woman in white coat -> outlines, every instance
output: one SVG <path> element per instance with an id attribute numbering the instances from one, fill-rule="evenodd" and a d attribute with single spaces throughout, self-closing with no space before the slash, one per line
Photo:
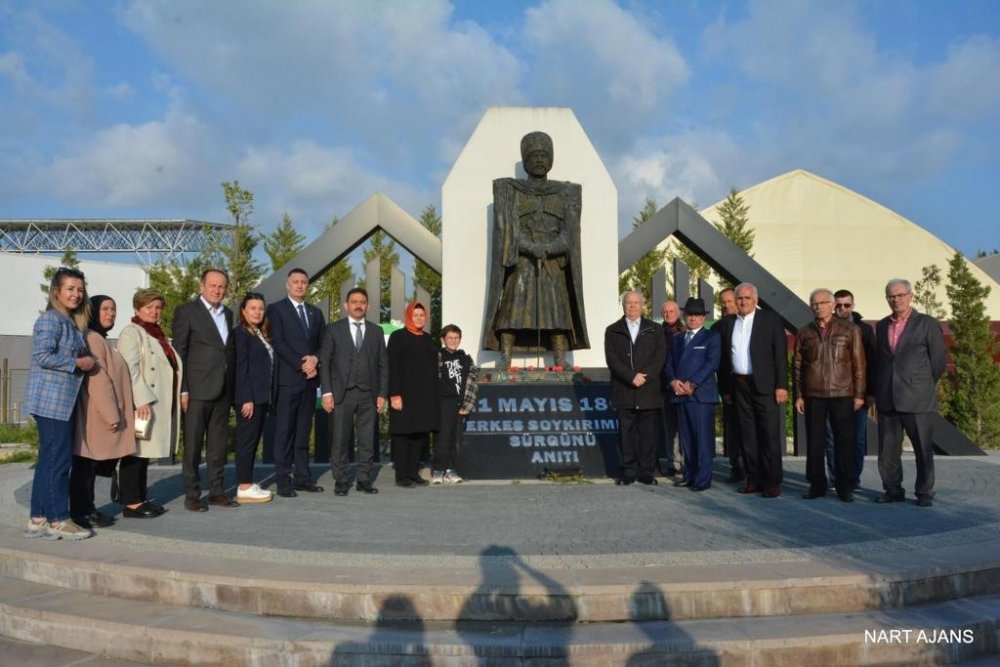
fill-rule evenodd
<path id="1" fill-rule="evenodd" d="M 181 359 L 158 324 L 166 300 L 160 292 L 150 289 L 139 289 L 133 298 L 135 316 L 120 334 L 117 346 L 130 371 L 133 397 L 137 419 L 149 421 L 145 433 L 137 433 L 135 455 L 124 457 L 119 465 L 120 502 L 124 505 L 123 516 L 134 518 L 155 518 L 166 511 L 163 507 L 149 500 L 147 493 L 148 460 L 169 457 L 176 451 L 180 426 L 180 388 L 183 369 Z"/>

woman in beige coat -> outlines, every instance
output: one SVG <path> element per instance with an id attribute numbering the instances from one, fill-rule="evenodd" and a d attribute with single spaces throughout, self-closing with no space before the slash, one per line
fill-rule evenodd
<path id="1" fill-rule="evenodd" d="M 130 370 L 136 418 L 149 420 L 144 438 L 136 438 L 136 455 L 124 457 L 119 465 L 119 485 L 124 517 L 139 518 L 154 518 L 166 511 L 163 507 L 149 500 L 147 494 L 148 460 L 171 456 L 176 451 L 180 425 L 180 394 L 182 361 L 160 327 L 159 322 L 165 300 L 160 292 L 150 289 L 139 289 L 132 300 L 136 315 L 120 334 L 118 348 Z"/>
<path id="2" fill-rule="evenodd" d="M 107 332 L 114 327 L 116 316 L 116 304 L 109 296 L 99 295 L 90 298 L 90 317 L 85 340 L 89 351 L 97 363 L 86 373 L 78 401 L 74 454 L 69 483 L 70 514 L 75 522 L 85 528 L 106 527 L 114 524 L 115 518 L 97 511 L 94 502 L 94 483 L 99 462 L 108 462 L 113 465 L 121 457 L 134 454 L 136 450 L 133 423 L 133 403 L 130 374 L 123 358 L 107 341 Z"/>

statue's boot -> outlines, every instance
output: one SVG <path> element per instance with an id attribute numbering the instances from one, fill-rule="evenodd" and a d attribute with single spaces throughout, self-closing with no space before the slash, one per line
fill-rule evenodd
<path id="1" fill-rule="evenodd" d="M 515 335 L 511 333 L 502 333 L 499 338 L 501 357 L 499 369 L 505 373 L 511 368 L 514 344 L 515 344 Z"/>
<path id="2" fill-rule="evenodd" d="M 564 334 L 553 334 L 551 337 L 551 343 L 554 359 L 554 365 L 566 369 L 566 355 L 569 348 L 568 337 Z"/>

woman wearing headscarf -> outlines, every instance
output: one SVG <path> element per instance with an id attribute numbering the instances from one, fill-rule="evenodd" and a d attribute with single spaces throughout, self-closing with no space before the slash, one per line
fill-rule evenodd
<path id="1" fill-rule="evenodd" d="M 428 312 L 424 305 L 414 301 L 405 309 L 404 328 L 391 333 L 388 341 L 390 416 L 390 429 L 396 486 L 409 488 L 429 484 L 419 474 L 421 453 L 431 431 L 437 431 L 439 415 L 438 368 L 438 347 L 432 337 L 423 331 L 428 319 Z"/>
<path id="2" fill-rule="evenodd" d="M 25 391 L 25 411 L 33 417 L 38 427 L 39 439 L 38 457 L 33 476 L 30 505 L 30 516 L 24 534 L 29 538 L 79 540 L 91 537 L 94 532 L 71 521 L 69 507 L 69 474 L 72 462 L 78 394 L 84 377 L 97 363 L 88 351 L 84 337 L 87 327 L 89 302 L 87 298 L 84 274 L 77 270 L 61 266 L 51 278 L 47 308 L 34 323 L 32 338 L 32 358 Z"/>
<path id="3" fill-rule="evenodd" d="M 254 480 L 254 465 L 267 411 L 271 403 L 273 358 L 274 353 L 270 340 L 270 329 L 266 313 L 266 305 L 263 294 L 248 292 L 242 300 L 239 310 L 239 324 L 234 328 L 235 360 L 235 383 L 234 404 L 236 415 L 236 466 L 238 482 L 237 502 L 250 504 L 270 502 L 274 497 L 271 491 L 262 489 Z"/>
<path id="4" fill-rule="evenodd" d="M 94 503 L 94 484 L 98 462 L 113 461 L 135 453 L 134 408 L 129 370 L 122 357 L 107 341 L 108 331 L 115 326 L 116 314 L 116 302 L 108 296 L 98 295 L 90 298 L 90 315 L 86 343 L 97 364 L 85 375 L 80 397 L 73 462 L 70 477 L 69 498 L 71 515 L 76 523 L 86 528 L 111 526 L 115 521 L 114 517 L 98 512 Z"/>
<path id="5" fill-rule="evenodd" d="M 181 360 L 159 324 L 165 300 L 161 293 L 152 289 L 139 289 L 133 297 L 134 317 L 119 335 L 118 348 L 129 369 L 136 417 L 147 422 L 144 432 L 136 434 L 136 454 L 123 457 L 119 465 L 120 502 L 124 505 L 123 516 L 134 518 L 154 518 L 165 512 L 165 508 L 149 500 L 147 488 L 149 460 L 170 457 L 176 450 L 180 426 L 180 388 L 183 369 Z"/>

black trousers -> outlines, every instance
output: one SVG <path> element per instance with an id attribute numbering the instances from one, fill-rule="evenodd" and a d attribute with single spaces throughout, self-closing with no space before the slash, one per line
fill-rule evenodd
<path id="1" fill-rule="evenodd" d="M 98 461 L 85 457 L 74 455 L 69 480 L 69 495 L 70 517 L 79 518 L 85 517 L 95 509 L 94 486 Z"/>
<path id="2" fill-rule="evenodd" d="M 253 414 L 249 419 L 244 417 L 241 412 L 241 406 L 235 406 L 236 414 L 236 425 L 235 438 L 237 483 L 242 484 L 250 484 L 254 482 L 253 475 L 258 446 L 263 431 L 268 403 L 254 404 Z"/>
<path id="3" fill-rule="evenodd" d="M 186 499 L 200 500 L 201 494 L 199 469 L 204 446 L 207 468 L 207 483 L 209 494 L 222 495 L 225 489 L 223 475 L 227 456 L 228 418 L 231 406 L 224 396 L 211 401 L 189 399 L 188 409 L 185 415 L 185 448 L 182 467 Z"/>
<path id="4" fill-rule="evenodd" d="M 828 419 L 833 433 L 834 443 L 834 477 L 833 482 L 840 494 L 849 494 L 852 488 L 854 473 L 854 422 L 853 399 L 849 397 L 825 398 L 815 398 L 805 397 L 805 418 L 807 446 L 806 476 L 810 486 L 810 492 L 824 494 L 829 486 L 825 467 L 826 435 L 826 425 Z"/>
<path id="5" fill-rule="evenodd" d="M 440 428 L 435 436 L 432 469 L 441 472 L 455 469 L 457 457 L 459 439 L 462 431 L 462 416 L 458 414 L 459 407 L 457 403 L 457 397 L 442 397 L 440 404 Z"/>
<path id="6" fill-rule="evenodd" d="M 308 484 L 312 481 L 310 472 L 308 446 L 315 409 L 316 392 L 314 387 L 302 386 L 279 386 L 277 389 L 274 410 L 275 427 L 274 448 L 274 457 L 276 485 L 279 491 L 286 491 L 291 489 L 293 485 L 291 477 L 294 470 L 295 484 Z"/>
<path id="7" fill-rule="evenodd" d="M 147 487 L 149 459 L 135 456 L 126 456 L 121 459 L 118 468 L 118 480 L 121 497 L 119 502 L 123 505 L 134 505 L 148 500 L 148 491 Z"/>
<path id="8" fill-rule="evenodd" d="M 743 376 L 734 377 L 734 404 L 740 429 L 747 485 L 760 487 L 765 490 L 778 488 L 782 480 L 782 453 L 785 447 L 784 422 L 784 405 L 776 403 L 774 393 L 758 394 L 754 391 L 751 378 Z"/>
<path id="9" fill-rule="evenodd" d="M 886 494 L 901 496 L 905 494 L 903 487 L 903 474 L 901 461 L 903 430 L 911 440 L 916 461 L 916 472 L 915 492 L 918 498 L 934 498 L 933 488 L 935 479 L 933 445 L 932 413 L 910 413 L 886 411 L 879 411 L 878 418 L 879 448 L 878 453 L 878 468 Z"/>
<path id="10" fill-rule="evenodd" d="M 349 468 L 349 454 L 353 438 L 356 433 L 357 439 L 355 458 L 357 469 L 356 480 L 360 483 L 375 483 L 371 471 L 374 454 L 377 417 L 376 412 L 376 396 L 370 391 L 354 388 L 346 390 L 342 400 L 334 405 L 331 462 L 331 472 L 335 484 L 343 485 L 347 483 Z"/>
<path id="11" fill-rule="evenodd" d="M 393 461 L 396 483 L 419 478 L 420 459 L 423 448 L 428 439 L 428 433 L 415 433 L 413 434 L 393 434 L 391 438 Z"/>
<path id="12" fill-rule="evenodd" d="M 660 440 L 661 411 L 657 408 L 640 410 L 626 409 L 618 410 L 621 464 L 621 478 L 626 480 L 653 477 L 656 469 L 656 456 L 657 444 Z"/>
<path id="13" fill-rule="evenodd" d="M 731 470 L 737 472 L 743 472 L 743 456 L 737 412 L 734 404 L 722 402 L 723 448 L 728 458 Z"/>

